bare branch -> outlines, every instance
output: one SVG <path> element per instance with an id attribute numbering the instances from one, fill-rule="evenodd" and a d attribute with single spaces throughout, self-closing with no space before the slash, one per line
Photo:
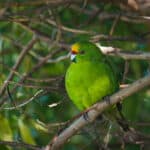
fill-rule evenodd
<path id="1" fill-rule="evenodd" d="M 115 51 L 117 52 L 114 51 L 107 54 L 110 54 L 108 55 L 118 56 L 123 58 L 127 60 L 131 59 L 130 60 L 132 59 L 135 60 L 137 59 L 138 60 L 150 60 L 150 53 L 146 52 L 137 51 L 133 52 L 125 51 Z"/>
<path id="2" fill-rule="evenodd" d="M 37 40 L 37 37 L 35 36 L 33 36 L 32 40 L 29 42 L 27 46 L 22 49 L 20 54 L 16 62 L 12 68 L 12 70 L 15 70 L 13 71 L 11 71 L 4 83 L 1 89 L 0 90 L 0 95 L 1 97 L 4 93 L 5 89 L 7 86 L 9 81 L 12 80 L 13 76 L 14 77 L 14 71 L 17 70 L 19 67 L 24 58 L 27 53 L 33 46 Z"/>
<path id="3" fill-rule="evenodd" d="M 107 41 L 124 41 L 133 42 L 133 41 L 146 43 L 147 41 L 148 43 L 148 38 L 145 37 L 145 39 L 142 35 L 142 37 L 138 36 L 114 36 L 116 35 L 112 36 L 103 34 L 97 34 L 99 35 L 92 36 L 91 39 L 92 42 Z"/>
<path id="4" fill-rule="evenodd" d="M 16 106 L 10 107 L 5 107 L 2 109 L 9 110 L 13 110 L 19 108 L 20 108 L 26 105 L 32 101 L 36 98 L 38 97 L 43 93 L 45 92 L 42 90 L 40 90 L 36 92 L 30 99 L 26 100 L 24 100 L 26 101 L 20 104 L 16 104 Z"/>
<path id="5" fill-rule="evenodd" d="M 77 34 L 96 34 L 94 32 L 90 31 L 82 30 L 70 28 L 62 25 L 61 24 L 60 28 L 65 31 L 70 32 Z M 48 19 L 46 20 L 47 22 L 48 23 L 56 27 L 57 27 L 57 25 L 55 21 Z M 59 28 L 59 27 L 58 26 L 58 28 Z"/>
<path id="6" fill-rule="evenodd" d="M 31 84 L 26 84 L 22 83 L 24 84 L 15 82 L 12 81 L 9 81 L 8 84 L 17 85 L 18 86 L 30 88 L 37 89 L 41 89 L 50 90 L 54 91 L 58 89 L 57 88 L 48 86 L 35 85 Z"/>
<path id="7" fill-rule="evenodd" d="M 100 49 L 102 52 L 103 53 L 106 55 L 118 56 L 121 57 L 125 59 L 131 59 L 146 60 L 150 60 L 150 53 L 146 52 L 136 51 L 138 50 L 134 51 L 122 50 L 118 48 L 106 46 L 102 46 L 98 43 L 95 44 L 100 48 Z"/>

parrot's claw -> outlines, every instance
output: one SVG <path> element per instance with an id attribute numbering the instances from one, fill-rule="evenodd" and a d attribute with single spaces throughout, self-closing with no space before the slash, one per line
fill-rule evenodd
<path id="1" fill-rule="evenodd" d="M 85 112 L 84 114 L 83 112 L 83 117 L 87 122 L 89 120 L 88 113 L 89 112 Z"/>
<path id="2" fill-rule="evenodd" d="M 111 104 L 110 100 L 110 96 L 106 96 L 103 98 L 106 102 L 106 103 L 110 105 Z"/>
<path id="3" fill-rule="evenodd" d="M 83 117 L 85 120 L 89 122 L 89 120 L 88 111 L 87 111 L 83 113 Z"/>

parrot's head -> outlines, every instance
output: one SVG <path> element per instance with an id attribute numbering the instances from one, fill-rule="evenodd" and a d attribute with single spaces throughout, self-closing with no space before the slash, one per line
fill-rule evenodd
<path id="1" fill-rule="evenodd" d="M 73 62 L 77 62 L 88 61 L 86 60 L 91 61 L 99 60 L 103 59 L 103 55 L 100 51 L 98 47 L 94 44 L 90 42 L 80 42 L 73 44 L 71 47 L 71 59 Z"/>

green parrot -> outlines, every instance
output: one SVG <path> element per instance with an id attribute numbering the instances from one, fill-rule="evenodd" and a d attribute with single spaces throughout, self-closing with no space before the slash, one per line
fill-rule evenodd
<path id="1" fill-rule="evenodd" d="M 116 79 L 116 77 L 111 67 L 107 61 L 105 56 L 104 56 L 96 45 L 90 42 L 79 42 L 74 44 L 73 44 L 71 48 L 71 58 L 72 62 L 68 69 L 67 70 L 65 78 L 65 86 L 69 97 L 77 107 L 79 110 L 83 110 L 88 108 L 95 103 L 105 97 L 110 95 L 119 89 L 119 85 Z"/>

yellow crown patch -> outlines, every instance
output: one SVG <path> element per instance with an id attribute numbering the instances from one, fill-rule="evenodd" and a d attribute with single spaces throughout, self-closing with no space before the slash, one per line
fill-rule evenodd
<path id="1" fill-rule="evenodd" d="M 75 45 L 74 43 L 71 47 L 71 51 L 75 52 L 76 53 L 80 52 L 79 51 L 79 44 L 77 42 Z"/>

